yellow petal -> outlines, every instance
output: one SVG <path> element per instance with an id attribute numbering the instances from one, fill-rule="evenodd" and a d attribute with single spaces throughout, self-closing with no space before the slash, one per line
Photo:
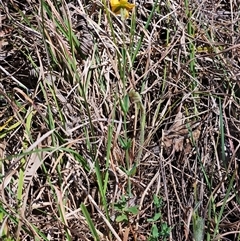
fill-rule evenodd
<path id="1" fill-rule="evenodd" d="M 127 10 L 128 11 L 132 11 L 132 10 L 135 6 L 135 5 L 127 2 L 125 6 L 125 7 Z"/>
<path id="2" fill-rule="evenodd" d="M 132 9 L 136 6 L 135 5 L 130 3 L 126 0 L 110 0 L 110 3 L 112 11 L 116 14 L 120 14 L 121 13 L 121 9 L 123 9 L 125 13 L 123 14 L 125 14 L 125 18 L 127 18 L 129 16 L 129 12 L 133 10 Z"/>

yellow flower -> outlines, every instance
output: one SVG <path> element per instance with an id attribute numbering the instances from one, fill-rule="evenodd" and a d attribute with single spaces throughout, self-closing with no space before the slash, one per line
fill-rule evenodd
<path id="1" fill-rule="evenodd" d="M 129 12 L 133 10 L 132 9 L 136 6 L 135 5 L 130 3 L 126 0 L 110 0 L 110 3 L 112 11 L 116 14 L 121 14 L 123 12 L 124 17 L 127 18 L 129 17 Z"/>

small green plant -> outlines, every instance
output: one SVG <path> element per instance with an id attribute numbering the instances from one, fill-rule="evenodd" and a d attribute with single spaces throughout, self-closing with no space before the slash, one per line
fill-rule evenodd
<path id="1" fill-rule="evenodd" d="M 119 222 L 128 222 L 129 220 L 129 216 L 132 215 L 137 215 L 138 211 L 138 206 L 134 206 L 128 207 L 128 205 L 127 198 L 124 196 L 122 196 L 118 202 L 114 204 L 114 209 L 120 214 L 116 217 L 116 221 Z"/>
<path id="2" fill-rule="evenodd" d="M 127 139 L 120 137 L 119 138 L 119 142 L 121 146 L 123 149 L 124 150 L 126 151 L 130 149 L 132 144 L 132 140 L 129 138 L 125 138 Z"/>
<path id="3" fill-rule="evenodd" d="M 171 229 L 166 222 L 162 222 L 161 219 L 162 215 L 161 211 L 162 205 L 162 199 L 156 195 L 154 193 L 153 200 L 155 211 L 155 212 L 152 218 L 147 219 L 147 221 L 152 223 L 151 232 L 150 236 L 148 237 L 148 241 L 158 241 L 161 237 L 161 240 L 167 240 L 165 239 L 169 236 Z"/>
<path id="4" fill-rule="evenodd" d="M 203 218 L 199 215 L 199 208 L 201 204 L 202 203 L 198 201 L 197 194 L 197 186 L 195 182 L 193 186 L 194 190 L 195 202 L 196 202 L 195 207 L 193 211 L 192 219 L 193 223 L 193 234 L 194 240 L 199 241 L 203 240 L 204 236 L 204 222 L 205 222 Z"/>
<path id="5" fill-rule="evenodd" d="M 124 137 L 119 137 L 119 140 L 120 144 L 125 151 L 125 158 L 126 162 L 127 170 L 129 170 L 131 165 L 130 166 L 129 152 L 132 144 L 132 140 L 128 138 L 127 131 L 127 114 L 129 110 L 130 106 L 129 96 L 127 95 L 125 95 L 121 101 L 120 99 L 120 105 L 124 115 Z M 131 196 L 131 183 L 129 177 L 128 180 L 128 195 Z"/>

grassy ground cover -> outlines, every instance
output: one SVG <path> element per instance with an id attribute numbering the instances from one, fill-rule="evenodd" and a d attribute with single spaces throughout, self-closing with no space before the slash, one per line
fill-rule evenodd
<path id="1" fill-rule="evenodd" d="M 240 240 L 240 188 L 239 169 L 240 151 L 239 132 L 240 98 L 239 19 L 240 13 L 237 1 L 214 0 L 154 1 L 136 0 L 132 2 L 113 0 L 109 2 L 105 0 L 23 0 L 0 1 L 0 172 L 0 240 L 135 240 L 140 241 L 179 240 Z"/>

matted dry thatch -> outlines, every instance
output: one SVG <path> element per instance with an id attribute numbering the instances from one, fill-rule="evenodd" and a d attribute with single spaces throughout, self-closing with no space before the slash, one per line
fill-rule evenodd
<path id="1" fill-rule="evenodd" d="M 0 209 L 3 214 L 1 233 L 2 237 L 23 240 L 94 240 L 82 208 L 83 203 L 89 213 L 100 240 L 238 240 L 240 227 L 239 166 L 239 5 L 238 1 L 202 1 L 198 0 L 182 1 L 146 1 L 136 0 L 133 18 L 124 20 L 108 11 L 109 3 L 100 1 L 18 1 L 0 1 L 1 26 L 0 33 L 0 138 L 1 178 Z M 109 181 L 105 186 L 105 207 L 98 178 Z M 122 213 L 127 216 L 127 222 L 116 222 Z M 154 224 L 160 234 L 154 239 L 153 230 Z M 158 208 L 154 202 L 154 194 L 160 203 Z M 127 210 L 137 206 L 137 214 Z M 149 220 L 159 213 L 159 220 Z M 124 109 L 125 103 L 130 109 Z"/>

